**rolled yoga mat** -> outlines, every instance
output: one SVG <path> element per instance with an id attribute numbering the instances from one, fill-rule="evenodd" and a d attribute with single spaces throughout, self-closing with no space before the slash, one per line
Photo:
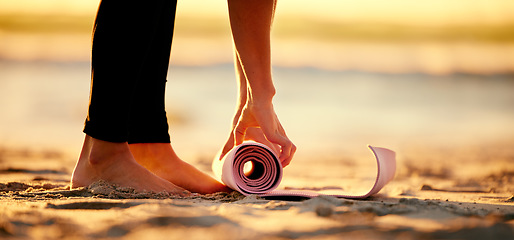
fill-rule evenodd
<path id="1" fill-rule="evenodd" d="M 216 177 L 230 188 L 239 192 L 245 195 L 255 194 L 264 197 L 303 197 L 310 198 L 322 195 L 326 195 L 344 198 L 358 199 L 365 198 L 377 193 L 390 181 L 394 178 L 396 167 L 395 152 L 385 148 L 368 146 L 375 156 L 377 163 L 377 174 L 374 184 L 369 191 L 360 193 L 349 193 L 339 189 L 334 189 L 317 191 L 305 190 L 276 190 L 281 181 L 283 173 L 282 166 L 277 155 L 270 148 L 263 144 L 251 141 L 246 141 L 230 150 L 220 161 L 218 157 L 213 160 L 212 168 Z"/>

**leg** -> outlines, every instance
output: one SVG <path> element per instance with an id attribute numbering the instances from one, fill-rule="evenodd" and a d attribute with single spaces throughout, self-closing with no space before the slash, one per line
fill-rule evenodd
<path id="1" fill-rule="evenodd" d="M 131 109 L 129 121 L 129 133 L 128 140 L 129 144 L 134 143 L 170 143 L 170 137 L 168 131 L 168 123 L 165 108 L 165 90 L 169 65 L 170 55 L 173 36 L 176 6 L 176 0 L 165 0 L 162 9 L 162 13 L 157 16 L 156 27 L 160 30 L 155 32 L 144 57 L 144 61 L 138 74 L 138 78 L 142 79 L 136 83 L 137 94 L 132 95 Z"/>
<path id="2" fill-rule="evenodd" d="M 168 1 L 167 14 L 161 14 L 157 24 L 160 31 L 156 32 L 145 57 L 145 61 L 140 71 L 140 78 L 145 80 L 137 82 L 137 94 L 132 97 L 130 120 L 128 125 L 129 131 L 128 141 L 130 149 L 137 162 L 158 176 L 193 192 L 208 193 L 230 190 L 224 185 L 180 159 L 171 146 L 165 109 L 165 90 L 173 33 L 176 1 Z"/>
<path id="3" fill-rule="evenodd" d="M 138 79 L 149 45 L 155 32 L 159 31 L 156 26 L 156 17 L 161 13 L 162 5 L 166 0 L 144 4 L 134 1 L 125 1 L 122 5 L 114 1 L 104 0 L 100 5 L 95 23 L 92 58 L 92 82 L 89 111 L 84 130 L 86 136 L 82 151 L 72 176 L 71 187 L 86 186 L 100 179 L 123 186 L 132 187 L 138 190 L 163 191 L 182 194 L 184 190 L 169 182 L 153 174 L 136 162 L 130 151 L 127 141 L 129 134 L 128 128 L 132 97 L 134 93 Z"/>
<path id="4" fill-rule="evenodd" d="M 128 129 L 133 95 L 136 95 L 137 86 L 143 65 L 154 34 L 160 30 L 156 27 L 158 21 L 156 17 L 160 11 L 160 5 L 167 0 L 156 1 L 151 3 L 141 4 L 136 1 L 126 1 L 122 4 L 111 0 L 103 0 L 100 5 L 94 27 L 92 53 L 92 78 L 90 102 L 88 114 L 84 130 L 85 133 L 99 139 L 114 142 L 127 142 L 129 133 Z"/>

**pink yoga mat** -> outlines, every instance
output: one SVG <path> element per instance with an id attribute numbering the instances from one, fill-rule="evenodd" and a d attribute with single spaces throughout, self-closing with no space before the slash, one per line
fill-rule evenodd
<path id="1" fill-rule="evenodd" d="M 302 190 L 276 190 L 281 181 L 283 172 L 281 164 L 276 154 L 268 147 L 263 144 L 251 141 L 247 141 L 230 150 L 221 160 L 215 158 L 212 166 L 215 176 L 229 187 L 245 195 L 256 194 L 263 197 L 305 197 L 310 198 L 322 195 L 327 195 L 336 197 L 357 199 L 366 198 L 377 193 L 390 181 L 394 178 L 396 167 L 395 152 L 385 148 L 368 146 L 373 153 L 377 163 L 377 173 L 375 182 L 369 191 L 360 193 L 349 193 L 342 190 L 324 190 L 320 191 Z M 245 167 L 250 161 L 252 166 L 252 170 L 245 173 Z"/>

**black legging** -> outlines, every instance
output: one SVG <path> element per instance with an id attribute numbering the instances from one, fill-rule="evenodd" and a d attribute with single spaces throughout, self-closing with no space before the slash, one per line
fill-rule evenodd
<path id="1" fill-rule="evenodd" d="M 141 1 L 127 0 L 123 1 L 109 0 L 103 0 L 100 4 L 96 18 L 93 33 L 92 60 L 92 77 L 90 101 L 87 119 L 85 123 L 84 132 L 90 136 L 101 140 L 113 142 L 146 143 L 169 143 L 170 139 L 166 114 L 164 104 L 165 86 L 169 63 L 176 8 L 176 0 L 161 0 Z"/>

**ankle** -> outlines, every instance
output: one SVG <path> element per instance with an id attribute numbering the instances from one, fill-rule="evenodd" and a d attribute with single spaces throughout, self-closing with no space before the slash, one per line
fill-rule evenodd
<path id="1" fill-rule="evenodd" d="M 100 166 L 110 164 L 114 161 L 122 159 L 127 159 L 123 155 L 131 154 L 127 143 L 119 143 L 109 142 L 93 138 L 88 160 L 90 165 L 94 167 L 95 166 Z"/>
<path id="2" fill-rule="evenodd" d="M 130 150 L 134 157 L 138 161 L 146 162 L 146 164 L 161 166 L 163 163 L 163 161 L 166 162 L 179 160 L 179 158 L 174 151 L 170 143 L 138 143 L 136 144 L 129 144 Z"/>

